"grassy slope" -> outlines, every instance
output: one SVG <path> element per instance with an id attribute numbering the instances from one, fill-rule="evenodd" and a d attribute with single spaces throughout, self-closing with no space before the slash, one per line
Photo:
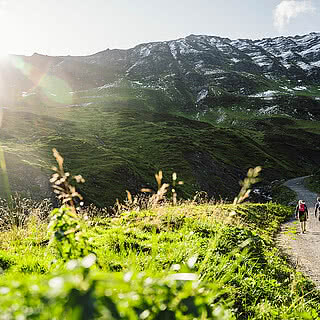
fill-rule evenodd
<path id="1" fill-rule="evenodd" d="M 88 201 L 94 201 L 101 205 L 112 204 L 115 198 L 124 196 L 127 188 L 133 193 L 146 184 L 154 186 L 153 174 L 160 169 L 164 170 L 166 177 L 173 172 L 177 172 L 180 179 L 184 180 L 188 186 L 179 191 L 189 198 L 195 191 L 205 190 L 214 194 L 219 190 L 222 196 L 230 195 L 238 189 L 238 181 L 241 177 L 241 170 L 245 171 L 249 166 L 264 165 L 267 178 L 276 178 L 285 169 L 287 175 L 295 175 L 297 166 L 283 155 L 283 159 L 278 160 L 279 155 L 271 155 L 270 151 L 250 136 L 252 132 L 217 128 L 208 124 L 168 115 L 124 109 L 105 109 L 97 107 L 89 112 L 85 109 L 70 109 L 65 116 L 68 120 L 63 120 L 48 116 L 39 116 L 28 113 L 17 113 L 5 112 L 5 121 L 2 132 L 2 143 L 7 154 L 18 154 L 23 159 L 36 164 L 42 168 L 49 168 L 54 164 L 51 154 L 51 148 L 57 148 L 66 160 L 66 168 L 75 174 L 80 172 L 87 181 L 81 191 L 85 194 Z M 11 162 L 9 166 L 11 180 L 19 179 L 16 168 L 20 166 Z"/>
<path id="2" fill-rule="evenodd" d="M 195 191 L 204 190 L 217 197 L 233 196 L 238 190 L 238 181 L 249 167 L 260 165 L 264 167 L 264 181 L 307 173 L 316 166 L 320 155 L 317 145 L 319 130 L 310 122 L 301 122 L 278 117 L 246 121 L 246 129 L 229 129 L 216 127 L 206 123 L 189 120 L 185 118 L 164 113 L 155 113 L 161 106 L 159 100 L 166 104 L 162 97 L 155 97 L 149 89 L 140 90 L 140 98 L 134 98 L 138 90 L 108 88 L 99 90 L 95 89 L 76 93 L 72 99 L 74 105 L 86 103 L 96 97 L 93 104 L 85 107 L 45 106 L 38 104 L 32 95 L 16 105 L 12 112 L 4 111 L 2 128 L 0 138 L 6 154 L 10 181 L 13 190 L 28 190 L 30 195 L 47 196 L 50 189 L 47 183 L 48 170 L 53 164 L 51 149 L 56 147 L 66 160 L 66 168 L 75 174 L 82 174 L 87 181 L 81 191 L 85 194 L 87 200 L 102 206 L 113 204 L 116 198 L 124 198 L 126 188 L 135 194 L 144 185 L 155 187 L 153 174 L 160 169 L 164 170 L 167 181 L 171 172 L 177 172 L 179 178 L 186 182 L 185 186 L 178 191 L 185 197 L 191 197 Z M 31 181 L 41 181 L 42 188 L 37 188 L 38 182 Z M 30 177 L 25 177 L 25 172 L 31 172 Z M 30 162 L 35 169 L 29 169 Z M 170 108 L 174 109 L 174 105 L 167 104 Z"/>
<path id="3" fill-rule="evenodd" d="M 310 177 L 306 178 L 305 183 L 308 188 L 309 189 L 314 192 L 316 192 L 319 196 L 320 192 L 320 186 L 319 188 L 320 182 L 320 175 L 318 171 L 311 175 Z"/>
<path id="4" fill-rule="evenodd" d="M 320 158 L 320 149 L 316 146 L 320 132 L 315 122 L 294 120 L 286 117 L 257 116 L 253 111 L 247 111 L 246 105 L 248 101 L 244 98 L 229 96 L 230 100 L 221 100 L 224 104 L 228 104 L 226 120 L 218 126 L 186 119 L 196 115 L 185 111 L 189 107 L 180 105 L 176 97 L 169 97 L 162 91 L 143 88 L 110 87 L 86 90 L 54 96 L 44 92 L 21 98 L 10 111 L 2 110 L 3 118 L 0 139 L 6 157 L 11 189 L 29 196 L 41 198 L 50 196 L 50 187 L 48 183 L 49 168 L 54 164 L 50 150 L 55 147 L 66 158 L 66 168 L 75 174 L 82 174 L 87 181 L 81 191 L 85 194 L 87 201 L 92 201 L 101 206 L 113 204 L 116 198 L 124 198 L 126 188 L 135 194 L 142 186 L 155 187 L 153 174 L 160 169 L 164 170 L 166 181 L 174 171 L 178 173 L 178 177 L 187 183 L 178 192 L 185 197 L 191 197 L 197 191 L 204 190 L 217 198 L 234 196 L 238 189 L 238 182 L 243 176 L 248 168 L 259 165 L 263 167 L 263 178 L 265 182 L 275 179 L 306 174 L 314 170 Z M 259 109 L 263 101 L 251 97 L 252 108 Z M 209 120 L 213 112 L 203 115 L 203 120 L 215 122 L 216 118 Z M 2 173 L 0 177 L 0 192 L 3 192 L 3 182 L 5 178 Z M 229 104 L 242 102 L 234 108 Z"/>
<path id="5" fill-rule="evenodd" d="M 237 206 L 227 205 L 187 205 L 136 212 L 128 212 L 116 218 L 96 218 L 88 223 L 87 232 L 100 266 L 99 270 L 93 267 L 89 270 L 75 264 L 69 271 L 55 268 L 61 261 L 53 247 L 47 248 L 43 241 L 47 239 L 46 224 L 40 223 L 34 216 L 24 229 L 13 229 L 0 234 L 0 263 L 5 272 L 0 277 L 0 307 L 3 317 L 28 313 L 42 319 L 50 319 L 54 316 L 59 318 L 63 314 L 68 319 L 72 317 L 88 317 L 91 312 L 109 319 L 138 319 L 148 309 L 149 319 L 191 319 L 195 317 L 204 319 L 315 319 L 320 316 L 319 294 L 312 284 L 289 266 L 274 246 L 273 235 L 282 221 L 292 214 L 289 208 L 270 203 L 265 205 L 251 204 Z M 171 281 L 167 276 L 171 274 L 173 278 L 198 277 L 202 281 Z M 15 309 L 10 308 L 14 301 Z M 50 263 L 55 257 L 56 263 Z"/>

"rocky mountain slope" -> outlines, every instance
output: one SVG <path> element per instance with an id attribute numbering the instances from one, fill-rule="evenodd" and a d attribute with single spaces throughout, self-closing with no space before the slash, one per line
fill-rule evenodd
<path id="1" fill-rule="evenodd" d="M 12 56 L 0 64 L 2 98 L 4 104 L 9 104 L 22 97 L 24 98 L 35 93 L 42 94 L 49 100 L 45 102 L 64 104 L 72 100 L 71 94 L 78 91 L 93 89 L 100 90 L 111 88 L 125 88 L 136 89 L 139 98 L 139 90 L 148 89 L 168 100 L 170 112 L 181 112 L 199 116 L 208 111 L 217 112 L 219 106 L 224 109 L 224 99 L 230 107 L 230 95 L 233 100 L 232 105 L 238 105 L 245 97 L 248 105 L 255 104 L 258 99 L 263 101 L 257 111 L 261 113 L 282 114 L 286 112 L 282 107 L 285 102 L 292 97 L 301 96 L 318 107 L 320 97 L 318 85 L 320 73 L 320 34 L 312 33 L 304 36 L 269 38 L 258 40 L 249 40 L 245 39 L 233 40 L 213 36 L 191 35 L 185 38 L 171 41 L 142 44 L 128 50 L 106 50 L 90 56 L 80 57 L 52 57 L 35 54 L 30 57 Z M 279 96 L 283 97 L 284 102 L 278 101 L 274 104 L 270 101 Z M 311 111 L 308 117 L 318 119 L 318 115 Z M 221 109 L 220 122 L 223 117 Z"/>

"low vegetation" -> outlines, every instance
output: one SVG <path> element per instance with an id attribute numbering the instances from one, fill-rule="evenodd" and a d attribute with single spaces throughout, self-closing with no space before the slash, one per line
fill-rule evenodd
<path id="1" fill-rule="evenodd" d="M 319 195 L 320 195 L 320 172 L 317 172 L 315 173 L 309 177 L 308 176 L 305 180 L 305 185 L 312 191 L 313 191 Z"/>
<path id="2" fill-rule="evenodd" d="M 271 187 L 271 195 L 272 201 L 276 203 L 281 204 L 288 206 L 293 204 L 296 203 L 296 198 L 297 196 L 295 192 L 289 188 L 285 186 L 279 181 L 279 182 L 274 183 Z"/>
<path id="3" fill-rule="evenodd" d="M 319 293 L 311 282 L 292 269 L 274 246 L 273 236 L 282 221 L 292 214 L 291 209 L 273 203 L 263 204 L 247 204 L 237 205 L 226 204 L 202 205 L 189 204 L 172 207 L 162 207 L 150 210 L 125 212 L 113 217 L 98 217 L 74 216 L 64 208 L 52 213 L 60 223 L 50 224 L 51 236 L 47 233 L 48 223 L 33 215 L 23 227 L 12 228 L 0 234 L 0 261 L 3 272 L 0 278 L 0 319 L 18 319 L 22 314 L 25 318 L 56 319 L 195 319 L 315 319 L 320 312 Z"/>
<path id="4" fill-rule="evenodd" d="M 312 283 L 291 267 L 275 246 L 274 236 L 280 224 L 292 215 L 292 208 L 271 202 L 264 204 L 244 203 L 251 183 L 255 182 L 259 169 L 249 171 L 249 177 L 242 182 L 243 189 L 233 203 L 212 203 L 196 200 L 176 205 L 159 198 L 141 210 L 129 192 L 127 202 L 112 214 L 94 207 L 75 209 L 81 196 L 67 183 L 72 177 L 61 169 L 63 163 L 61 159 L 52 181 L 63 205 L 47 214 L 47 203 L 34 204 L 30 210 L 20 211 L 3 201 L 1 214 L 15 210 L 26 216 L 22 223 L 9 223 L 0 234 L 0 265 L 2 272 L 0 279 L 0 319 L 315 319 L 320 317 L 320 294 Z M 157 176 L 160 191 L 163 186 L 160 173 Z"/>

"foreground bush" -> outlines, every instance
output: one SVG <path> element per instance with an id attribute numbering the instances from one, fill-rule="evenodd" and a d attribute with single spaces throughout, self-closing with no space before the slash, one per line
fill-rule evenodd
<path id="1" fill-rule="evenodd" d="M 91 271 L 87 268 L 92 264 L 93 256 L 88 256 L 80 262 L 71 261 L 68 265 L 68 272 L 43 281 L 35 281 L 31 287 L 28 281 L 11 283 L 11 286 L 0 286 L 0 306 L 2 311 L 0 319 L 36 318 L 41 319 L 167 319 L 232 319 L 231 313 L 218 303 L 214 303 L 223 291 L 213 286 L 205 286 L 197 280 L 197 275 L 193 273 L 187 273 L 173 274 L 162 279 L 148 277 L 143 274 L 134 275 L 130 272 L 123 274 L 109 274 Z"/>

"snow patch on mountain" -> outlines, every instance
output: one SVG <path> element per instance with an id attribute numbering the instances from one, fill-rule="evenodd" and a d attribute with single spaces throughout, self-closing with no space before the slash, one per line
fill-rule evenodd
<path id="1" fill-rule="evenodd" d="M 216 121 L 218 124 L 224 122 L 226 120 L 227 116 L 226 112 L 221 108 L 218 109 L 219 116 Z"/>
<path id="2" fill-rule="evenodd" d="M 303 56 L 303 57 L 307 55 L 312 54 L 316 52 L 319 52 L 320 50 L 320 44 L 318 44 L 320 43 L 316 44 L 308 48 L 307 49 L 300 52 L 301 56 Z"/>
<path id="3" fill-rule="evenodd" d="M 135 62 L 132 66 L 127 69 L 126 74 L 127 74 L 133 69 L 139 65 L 143 64 L 143 61 L 141 60 L 139 60 Z"/>
<path id="4" fill-rule="evenodd" d="M 76 104 L 68 105 L 64 106 L 69 108 L 72 107 L 86 107 L 93 104 L 93 102 L 87 102 L 89 103 Z"/>
<path id="5" fill-rule="evenodd" d="M 298 61 L 297 64 L 298 66 L 304 70 L 309 70 L 313 67 L 308 64 L 302 61 Z"/>
<path id="6" fill-rule="evenodd" d="M 319 61 L 315 61 L 310 63 L 312 66 L 316 67 L 320 67 L 320 59 Z"/>
<path id="7" fill-rule="evenodd" d="M 62 61 L 55 65 L 54 67 L 57 68 L 63 65 L 61 64 L 64 64 L 65 60 L 62 60 Z"/>
<path id="8" fill-rule="evenodd" d="M 294 53 L 290 50 L 282 52 L 278 55 L 276 56 L 280 57 L 285 60 L 289 58 L 290 58 L 294 57 Z"/>
<path id="9" fill-rule="evenodd" d="M 178 60 L 177 59 L 178 50 L 177 50 L 175 42 L 169 42 L 168 45 L 170 49 L 170 51 L 174 58 L 174 59 Z"/>
<path id="10" fill-rule="evenodd" d="M 233 47 L 228 44 L 220 42 L 217 42 L 216 45 L 215 45 L 217 49 L 221 51 L 225 54 L 229 54 L 233 53 Z"/>
<path id="11" fill-rule="evenodd" d="M 203 60 L 198 60 L 200 61 L 197 61 L 194 67 L 196 70 L 201 70 L 203 66 L 204 62 Z"/>
<path id="12" fill-rule="evenodd" d="M 140 86 L 143 86 L 143 83 L 139 81 L 130 81 L 131 83 L 132 84 Z"/>
<path id="13" fill-rule="evenodd" d="M 292 89 L 294 90 L 300 91 L 307 90 L 307 87 L 303 86 L 297 86 Z"/>
<path id="14" fill-rule="evenodd" d="M 235 63 L 237 63 L 241 61 L 240 59 L 235 58 L 231 58 L 230 60 Z"/>
<path id="15" fill-rule="evenodd" d="M 107 96 L 105 95 L 89 95 L 87 96 L 81 96 L 82 99 L 96 99 L 101 98 Z"/>
<path id="16" fill-rule="evenodd" d="M 108 83 L 104 85 L 97 88 L 98 90 L 99 91 L 105 89 L 111 88 L 114 87 L 118 87 L 122 81 L 123 80 L 122 78 L 118 80 L 111 83 Z"/>
<path id="17" fill-rule="evenodd" d="M 286 91 L 292 93 L 290 92 L 294 92 L 294 91 L 286 86 L 280 86 L 280 88 Z"/>
<path id="18" fill-rule="evenodd" d="M 269 114 L 267 115 L 275 114 L 279 113 L 279 109 L 278 111 L 279 106 L 277 105 L 273 105 L 275 106 L 269 106 L 265 108 L 260 108 L 258 111 L 258 113 L 265 115 L 266 115 Z"/>
<path id="19" fill-rule="evenodd" d="M 263 66 L 267 66 L 271 64 L 272 62 L 272 60 L 265 56 L 261 55 L 255 56 L 256 55 L 251 55 L 252 59 L 257 65 L 261 67 Z"/>
<path id="20" fill-rule="evenodd" d="M 187 43 L 186 39 L 179 39 L 181 40 L 176 40 L 176 44 L 178 45 L 179 51 L 181 55 L 187 55 L 193 53 L 198 53 L 199 51 L 194 49 L 191 45 Z"/>
<path id="21" fill-rule="evenodd" d="M 151 52 L 152 44 L 150 44 L 148 45 L 140 48 L 140 55 L 143 59 L 144 58 L 149 56 Z"/>
<path id="22" fill-rule="evenodd" d="M 230 42 L 230 45 L 235 46 L 238 50 L 243 51 L 247 50 L 252 45 L 249 40 L 245 40 L 239 39 L 238 40 L 234 40 Z"/>
<path id="23" fill-rule="evenodd" d="M 208 93 L 208 89 L 203 89 L 198 93 L 197 97 L 197 101 L 196 101 L 197 103 L 201 101 L 202 100 L 207 97 Z"/>
<path id="24" fill-rule="evenodd" d="M 167 90 L 167 84 L 164 82 L 159 81 L 157 82 L 150 82 L 146 83 L 136 80 L 129 80 L 130 85 L 132 88 L 145 89 L 149 89 L 160 90 L 164 91 Z"/>
<path id="25" fill-rule="evenodd" d="M 313 121 L 314 119 L 315 121 L 314 115 L 312 113 L 308 112 L 309 120 Z"/>
<path id="26" fill-rule="evenodd" d="M 262 98 L 274 97 L 274 96 L 279 94 L 279 91 L 271 90 L 270 90 L 256 94 L 252 95 L 249 95 L 249 97 Z"/>

